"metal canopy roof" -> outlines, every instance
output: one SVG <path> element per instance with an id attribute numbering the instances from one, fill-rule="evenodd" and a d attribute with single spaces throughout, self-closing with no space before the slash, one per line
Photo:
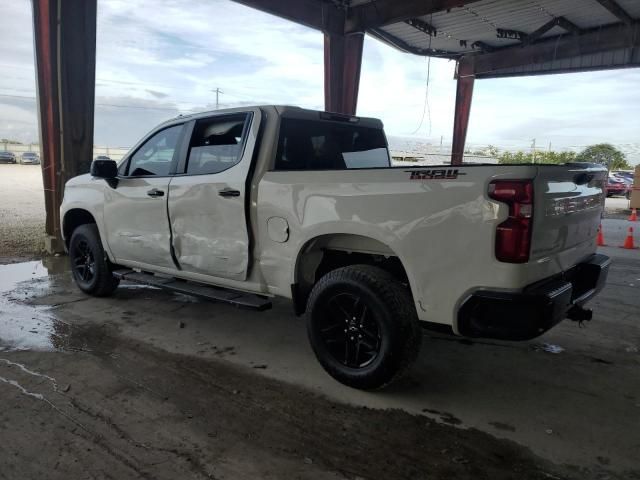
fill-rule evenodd
<path id="1" fill-rule="evenodd" d="M 565 72 L 640 66 L 640 0 L 297 0 L 236 0 L 236 1 L 333 34 L 346 34 L 363 31 L 397 48 L 413 54 L 456 59 L 467 64 L 468 69 L 476 78 Z"/>

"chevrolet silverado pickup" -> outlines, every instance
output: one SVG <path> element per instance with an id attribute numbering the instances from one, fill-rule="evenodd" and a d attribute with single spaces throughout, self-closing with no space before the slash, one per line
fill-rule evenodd
<path id="1" fill-rule="evenodd" d="M 410 366 L 421 348 L 421 326 L 446 330 L 455 335 L 524 341 L 540 335 L 565 318 L 580 321 L 591 319 L 591 311 L 582 306 L 604 286 L 610 261 L 596 251 L 596 238 L 605 196 L 607 171 L 594 164 L 520 165 L 473 164 L 432 166 L 392 166 L 382 123 L 375 119 L 277 106 L 260 106 L 181 116 L 161 124 L 147 135 L 120 161 L 95 160 L 90 173 L 68 180 L 61 209 L 61 226 L 75 281 L 83 292 L 101 297 L 113 293 L 122 279 L 260 310 L 271 307 L 271 297 L 291 298 L 296 314 L 305 316 L 309 340 L 321 365 L 335 379 L 354 388 L 373 389 L 386 385 Z"/>

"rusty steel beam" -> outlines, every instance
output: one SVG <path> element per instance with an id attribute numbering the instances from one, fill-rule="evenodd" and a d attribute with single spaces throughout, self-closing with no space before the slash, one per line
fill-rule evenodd
<path id="1" fill-rule="evenodd" d="M 347 35 L 325 34 L 324 41 L 324 75 L 325 109 L 327 111 L 351 115 L 355 115 L 356 111 L 363 49 L 364 34 L 358 33 Z"/>
<path id="2" fill-rule="evenodd" d="M 338 8 L 333 4 L 323 2 L 315 0 L 233 0 L 233 1 L 270 14 L 325 32 L 340 34 L 344 32 L 345 15 L 343 10 Z"/>
<path id="3" fill-rule="evenodd" d="M 38 93 L 38 111 L 41 152 L 41 166 L 43 178 L 46 217 L 45 222 L 45 232 L 49 238 L 59 238 L 59 215 L 56 206 L 62 201 L 57 189 L 57 171 L 60 164 L 60 130 L 57 94 L 58 90 L 57 81 L 57 4 L 48 0 L 33 0 L 34 43 L 36 71 L 36 81 Z"/>
<path id="4" fill-rule="evenodd" d="M 377 28 L 386 25 L 394 23 L 401 22 L 414 18 L 452 9 L 476 2 L 481 0 L 406 0 L 402 1 L 394 0 L 375 0 L 375 1 L 359 5 L 348 9 L 345 30 L 347 33 Z"/>
<path id="5" fill-rule="evenodd" d="M 89 171 L 93 150 L 96 39 L 96 0 L 33 0 L 34 37 L 40 134 L 42 149 L 42 168 L 45 197 L 47 249 L 52 252 L 62 251 L 59 211 L 66 181 L 72 177 Z"/>
<path id="6" fill-rule="evenodd" d="M 456 99 L 455 104 L 453 135 L 452 145 L 451 165 L 461 165 L 463 161 L 467 132 L 470 115 L 473 93 L 474 82 L 475 78 L 472 71 L 467 63 L 458 62 L 456 75 L 457 79 Z"/>
<path id="7" fill-rule="evenodd" d="M 615 0 L 595 0 L 612 14 L 625 24 L 630 25 L 635 21 Z"/>
<path id="8" fill-rule="evenodd" d="M 584 55 L 595 54 L 640 46 L 640 23 L 634 22 L 630 27 L 625 24 L 616 24 L 611 26 L 586 30 L 581 35 L 567 34 L 542 39 L 535 43 L 524 46 L 520 44 L 513 46 L 501 48 L 489 53 L 473 53 L 466 55 L 461 59 L 477 78 L 490 78 L 493 72 L 502 69 L 531 65 Z"/>

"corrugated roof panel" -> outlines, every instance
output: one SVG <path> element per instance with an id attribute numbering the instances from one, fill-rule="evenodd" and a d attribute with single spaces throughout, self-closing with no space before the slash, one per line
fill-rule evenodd
<path id="1" fill-rule="evenodd" d="M 640 2 L 637 0 L 618 0 L 618 4 L 633 18 L 637 19 L 640 18 Z"/>
<path id="2" fill-rule="evenodd" d="M 484 0 L 464 6 L 422 17 L 420 19 L 436 28 L 437 35 L 431 39 L 431 48 L 445 50 L 455 55 L 474 51 L 471 45 L 478 40 L 496 49 L 520 43 L 517 39 L 497 37 L 497 29 L 513 30 L 531 34 L 554 18 L 563 17 L 580 28 L 585 29 L 619 23 L 618 19 L 595 0 Z M 429 45 L 430 36 L 402 22 L 385 26 L 384 30 L 411 46 L 426 49 Z M 640 2 L 636 0 L 619 0 L 620 5 L 633 16 L 640 15 Z M 550 38 L 567 32 L 562 27 L 555 27 L 541 36 Z"/>

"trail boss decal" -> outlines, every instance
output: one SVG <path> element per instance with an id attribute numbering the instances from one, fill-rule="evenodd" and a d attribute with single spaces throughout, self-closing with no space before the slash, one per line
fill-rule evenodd
<path id="1" fill-rule="evenodd" d="M 428 169 L 424 170 L 417 170 L 405 171 L 410 174 L 410 180 L 420 180 L 453 179 L 457 179 L 461 175 L 467 175 L 463 172 L 461 172 L 457 169 Z"/>

